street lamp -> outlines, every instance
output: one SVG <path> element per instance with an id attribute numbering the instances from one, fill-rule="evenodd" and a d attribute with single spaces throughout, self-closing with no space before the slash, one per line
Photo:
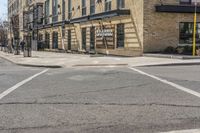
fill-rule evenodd
<path id="1" fill-rule="evenodd" d="M 193 56 L 197 55 L 196 54 L 196 28 L 197 14 L 197 0 L 195 1 L 195 5 L 194 18 L 194 25 L 193 38 Z"/>

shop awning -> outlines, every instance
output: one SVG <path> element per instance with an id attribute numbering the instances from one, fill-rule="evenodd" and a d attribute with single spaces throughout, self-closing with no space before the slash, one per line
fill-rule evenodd
<path id="1" fill-rule="evenodd" d="M 195 9 L 195 6 L 193 5 L 155 5 L 156 12 L 163 12 L 178 13 L 194 13 Z M 197 13 L 200 13 L 200 6 L 197 6 Z"/>

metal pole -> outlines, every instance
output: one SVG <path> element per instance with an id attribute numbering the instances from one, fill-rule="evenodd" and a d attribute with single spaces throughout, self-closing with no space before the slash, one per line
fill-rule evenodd
<path id="1" fill-rule="evenodd" d="M 194 25 L 193 38 L 193 56 L 197 55 L 196 54 L 196 28 L 197 14 L 197 2 L 195 2 L 195 6 L 194 19 Z"/>

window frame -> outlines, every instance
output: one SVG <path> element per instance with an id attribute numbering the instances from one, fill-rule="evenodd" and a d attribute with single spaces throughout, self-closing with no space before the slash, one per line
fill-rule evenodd
<path id="1" fill-rule="evenodd" d="M 116 0 L 117 2 L 117 9 L 124 9 L 125 7 L 125 0 Z"/>
<path id="2" fill-rule="evenodd" d="M 112 0 L 105 0 L 105 12 L 111 11 L 112 9 Z"/>
<path id="3" fill-rule="evenodd" d="M 96 11 L 96 7 L 94 6 L 96 6 L 95 2 L 97 1 L 95 0 L 90 0 L 90 12 L 91 16 L 93 13 L 94 15 Z"/>
<path id="4" fill-rule="evenodd" d="M 87 14 L 87 13 L 86 0 L 82 0 L 82 16 L 86 16 Z"/>

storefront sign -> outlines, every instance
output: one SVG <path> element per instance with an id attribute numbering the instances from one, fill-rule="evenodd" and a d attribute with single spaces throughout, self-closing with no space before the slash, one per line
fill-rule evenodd
<path id="1" fill-rule="evenodd" d="M 102 27 L 103 26 L 97 27 L 96 28 L 96 47 L 100 49 L 114 49 L 115 47 L 115 26 L 113 25 L 109 25 Z"/>
<path id="2" fill-rule="evenodd" d="M 107 37 L 111 36 L 112 38 L 113 34 L 113 30 L 111 29 L 98 29 L 96 35 L 97 33 L 97 37 Z"/>

